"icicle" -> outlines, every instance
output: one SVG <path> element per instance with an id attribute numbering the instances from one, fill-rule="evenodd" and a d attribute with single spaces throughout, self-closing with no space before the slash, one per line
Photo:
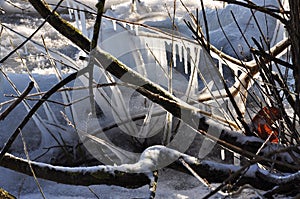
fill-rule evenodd
<path id="1" fill-rule="evenodd" d="M 201 50 L 202 50 L 201 47 L 195 47 L 195 51 L 197 54 L 196 53 L 196 58 L 195 63 L 196 61 L 196 67 L 198 67 L 200 62 Z"/>
<path id="2" fill-rule="evenodd" d="M 28 51 L 27 44 L 25 44 L 24 47 L 24 54 L 27 55 L 28 55 Z"/>
<path id="3" fill-rule="evenodd" d="M 130 29 L 132 32 L 133 28 L 133 24 L 129 24 Z"/>
<path id="4" fill-rule="evenodd" d="M 83 35 L 87 36 L 88 35 L 86 21 L 85 14 L 83 10 L 84 10 L 84 6 L 83 8 L 81 4 L 78 4 L 79 8 L 80 12 L 79 10 L 81 24 L 82 30 Z"/>
<path id="5" fill-rule="evenodd" d="M 154 58 L 158 59 L 157 54 L 154 48 L 154 41 L 150 38 L 148 39 L 147 37 L 147 43 L 150 50 L 148 50 L 152 52 L 150 52 L 150 56 L 155 56 L 152 58 Z M 156 64 L 158 64 L 157 62 Z"/>
<path id="6" fill-rule="evenodd" d="M 176 60 L 177 62 L 176 57 L 176 49 L 178 46 L 178 45 L 174 43 L 172 49 L 172 56 L 173 66 L 176 67 Z"/>
<path id="7" fill-rule="evenodd" d="M 70 4 L 69 0 L 66 0 L 66 3 L 68 8 L 69 18 L 72 19 L 74 19 L 72 17 L 73 11 L 70 6 Z"/>
<path id="8" fill-rule="evenodd" d="M 156 55 L 156 59 L 157 58 L 159 63 L 156 70 L 157 72 L 157 77 L 159 77 L 159 79 L 157 79 L 160 85 L 165 85 L 163 86 L 168 87 L 169 83 L 169 79 L 168 68 L 169 67 L 167 57 L 166 49 L 167 41 L 160 38 L 150 38 L 154 41 L 153 45 L 153 49 L 155 49 L 157 57 Z"/>
<path id="9" fill-rule="evenodd" d="M 147 46 L 146 37 L 141 37 L 143 36 L 140 37 L 141 47 L 143 47 L 146 51 L 147 55 L 147 57 L 150 53 Z"/>
<path id="10" fill-rule="evenodd" d="M 236 166 L 240 166 L 240 156 L 241 158 L 240 154 L 236 153 L 234 153 L 234 165 Z"/>
<path id="11" fill-rule="evenodd" d="M 195 95 L 197 95 L 195 94 L 199 91 L 198 76 L 198 67 L 200 62 L 201 48 L 201 47 L 196 46 L 198 47 L 194 47 L 195 57 L 195 62 L 192 67 L 194 71 L 193 70 L 194 75 L 193 82 L 193 87 L 194 91 L 193 91 Z"/>
<path id="12" fill-rule="evenodd" d="M 159 47 L 158 52 L 160 56 L 160 60 L 159 60 L 163 68 L 164 66 L 164 68 L 168 67 L 168 64 L 166 54 L 166 42 L 168 41 L 161 41 L 161 39 L 159 39 L 155 38 L 156 41 L 158 42 L 155 42 L 160 44 Z"/>
<path id="13" fill-rule="evenodd" d="M 112 23 L 114 31 L 116 31 L 117 30 L 116 21 L 117 20 L 112 20 Z"/>
<path id="14" fill-rule="evenodd" d="M 182 62 L 183 57 L 182 56 L 183 50 L 183 46 L 182 45 L 178 45 L 178 49 L 179 61 Z"/>
<path id="15" fill-rule="evenodd" d="M 223 149 L 221 149 L 221 158 L 224 162 L 225 158 L 225 150 Z"/>
<path id="16" fill-rule="evenodd" d="M 162 52 L 165 48 L 164 40 L 163 42 L 161 39 L 157 39 L 152 37 L 145 37 L 148 47 L 146 46 L 147 49 L 149 49 L 149 56 L 154 62 L 156 66 L 155 69 L 155 73 L 154 73 L 157 79 L 156 81 L 157 81 L 161 82 L 162 78 L 160 78 L 162 74 L 165 74 L 162 68 L 162 67 L 164 68 L 167 66 L 164 61 L 164 57 Z M 153 72 L 152 73 L 153 75 Z"/>
<path id="17" fill-rule="evenodd" d="M 188 74 L 188 52 L 189 48 L 185 47 L 187 48 L 183 50 L 184 62 L 184 68 L 185 74 Z"/>
<path id="18" fill-rule="evenodd" d="M 196 50 L 194 46 L 191 46 L 190 49 L 190 58 L 191 72 L 192 70 L 195 66 L 196 62 L 195 64 L 197 57 L 197 55 Z"/>
<path id="19" fill-rule="evenodd" d="M 157 65 L 159 68 L 159 65 L 162 65 L 162 61 L 161 63 L 162 58 L 162 54 L 161 54 L 159 49 L 163 48 L 161 47 L 161 43 L 159 43 L 153 38 L 151 39 L 152 41 L 153 42 L 151 47 L 153 52 L 154 52 L 155 57 L 157 61 Z M 163 42 L 162 40 L 161 42 Z"/>
<path id="20" fill-rule="evenodd" d="M 223 73 L 224 75 L 223 70 L 223 65 L 222 67 L 223 63 L 222 64 L 223 61 L 220 57 L 218 60 L 219 64 L 218 62 L 219 66 L 218 64 L 220 73 L 224 78 L 224 76 Z"/>
<path id="21" fill-rule="evenodd" d="M 138 25 L 134 25 L 135 35 L 138 36 L 139 34 L 139 28 L 138 30 L 139 26 Z"/>
<path id="22" fill-rule="evenodd" d="M 125 22 L 121 22 L 124 28 L 128 27 L 127 26 L 127 23 Z"/>
<path id="23" fill-rule="evenodd" d="M 193 47 L 190 49 L 194 49 L 194 50 L 190 52 L 192 58 L 191 59 L 191 73 L 189 79 L 188 88 L 186 92 L 186 96 L 195 96 L 199 89 L 198 88 L 198 72 L 197 72 L 199 60 L 200 48 Z M 192 55 L 193 53 L 193 57 Z"/>
<path id="24" fill-rule="evenodd" d="M 73 0 L 72 4 L 73 2 L 74 14 L 77 28 L 80 29 L 80 28 L 79 21 L 80 23 L 77 9 L 77 6 L 75 2 Z"/>

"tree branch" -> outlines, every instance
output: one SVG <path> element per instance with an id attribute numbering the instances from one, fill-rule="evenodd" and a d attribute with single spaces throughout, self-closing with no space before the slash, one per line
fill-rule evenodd
<path id="1" fill-rule="evenodd" d="M 243 2 L 235 0 L 216 0 L 218 1 L 227 2 L 225 3 L 238 5 L 240 6 L 251 9 L 256 10 L 263 13 L 267 14 L 275 18 L 276 19 L 280 20 L 280 21 L 285 24 L 288 22 L 284 18 L 277 14 L 276 15 L 276 11 L 281 12 L 281 10 L 277 9 L 279 10 L 270 9 L 266 7 L 259 6 L 250 1 L 248 1 L 248 3 Z"/>
<path id="2" fill-rule="evenodd" d="M 122 171 L 117 169 L 112 166 L 106 166 L 80 167 L 67 167 L 55 166 L 48 164 L 30 161 L 30 163 L 37 177 L 40 178 L 60 183 L 74 185 L 82 185 L 84 186 L 104 184 L 109 185 L 115 185 L 128 188 L 137 188 L 149 184 L 150 180 L 146 174 L 140 173 L 130 173 Z M 10 154 L 6 154 L 0 164 L 2 166 L 27 175 L 32 176 L 32 172 L 31 171 L 27 160 L 20 158 L 14 156 Z"/>
<path id="3" fill-rule="evenodd" d="M 117 166 L 112 166 L 102 165 L 86 167 L 67 167 L 55 166 L 48 164 L 31 161 L 29 162 L 31 165 L 37 177 L 61 183 L 75 185 L 83 185 L 85 186 L 98 184 L 115 185 L 130 188 L 135 188 L 150 184 L 149 174 L 159 166 L 161 160 L 172 159 L 175 161 L 168 167 L 175 170 L 187 173 L 190 173 L 182 164 L 180 160 L 184 160 L 198 175 L 212 183 L 220 183 L 227 179 L 234 173 L 241 169 L 242 167 L 208 161 L 200 161 L 195 158 L 163 146 L 153 146 L 146 149 L 141 156 L 140 160 L 136 163 Z M 283 178 L 273 174 L 272 175 L 266 170 L 262 170 L 256 165 L 251 165 L 246 172 L 237 183 L 238 187 L 245 184 L 249 184 L 258 189 L 267 190 L 279 185 L 292 184 L 300 180 L 299 170 L 296 174 L 287 175 Z M 6 154 L 3 160 L 0 164 L 2 166 L 29 175 L 33 175 L 29 167 L 28 160 L 16 157 L 10 154 Z M 143 155 L 147 153 L 158 155 Z M 159 151 L 155 153 L 152 151 Z"/>
<path id="4" fill-rule="evenodd" d="M 9 113 L 21 102 L 22 102 L 22 100 L 26 98 L 26 97 L 33 88 L 34 86 L 34 82 L 31 81 L 28 85 L 27 87 L 19 97 L 6 109 L 0 114 L 0 120 L 4 120 Z"/>

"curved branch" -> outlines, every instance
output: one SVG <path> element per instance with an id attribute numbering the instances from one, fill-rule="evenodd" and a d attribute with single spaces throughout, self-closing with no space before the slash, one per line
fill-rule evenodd
<path id="1" fill-rule="evenodd" d="M 149 184 L 150 180 L 146 174 L 140 173 L 128 173 L 113 167 L 114 166 L 102 166 L 102 165 L 90 167 L 67 167 L 55 166 L 48 164 L 30 161 L 30 163 L 35 173 L 36 177 L 45 179 L 60 183 L 74 185 L 81 185 L 86 186 L 99 184 L 114 185 L 120 186 L 128 188 L 137 188 Z M 10 154 L 6 154 L 0 164 L 2 166 L 27 175 L 32 176 L 32 172 L 31 171 L 27 160 L 20 158 L 14 156 Z"/>
<path id="2" fill-rule="evenodd" d="M 169 168 L 182 172 L 189 173 L 179 160 L 183 159 L 198 175 L 212 183 L 221 183 L 228 178 L 234 173 L 239 171 L 242 167 L 208 161 L 200 161 L 193 157 L 163 146 L 153 146 L 146 149 L 137 163 L 131 164 L 126 164 L 118 166 L 112 166 L 102 165 L 86 167 L 67 167 L 55 166 L 48 164 L 31 161 L 29 162 L 33 169 L 37 177 L 61 183 L 75 185 L 85 185 L 85 186 L 98 184 L 115 185 L 128 188 L 135 188 L 150 184 L 151 181 L 149 177 L 150 172 L 160 167 L 161 161 L 169 160 L 174 160 L 173 164 L 169 164 Z M 299 181 L 300 179 L 299 171 L 295 174 L 283 176 L 281 181 L 278 176 L 272 175 L 266 170 L 262 170 L 255 164 L 248 168 L 246 173 L 239 179 L 238 186 L 249 184 L 255 188 L 264 190 L 271 189 L 276 186 L 287 184 L 287 183 L 292 184 Z M 32 175 L 29 165 L 27 160 L 16 157 L 10 154 L 6 154 L 3 161 L 0 164 L 2 166 L 28 175 Z"/>
<path id="3" fill-rule="evenodd" d="M 23 99 L 26 98 L 26 97 L 30 92 L 33 88 L 34 86 L 34 82 L 31 81 L 28 85 L 27 87 L 19 97 L 6 109 L 0 114 L 0 120 L 4 120 L 9 113 L 21 102 L 22 102 Z"/>

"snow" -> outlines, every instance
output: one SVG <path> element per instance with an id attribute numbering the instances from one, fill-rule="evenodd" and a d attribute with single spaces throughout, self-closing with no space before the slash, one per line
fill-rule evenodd
<path id="1" fill-rule="evenodd" d="M 116 168 L 120 168 L 120 170 L 128 172 L 136 172 L 134 173 L 143 172 L 147 172 L 156 170 L 164 168 L 176 160 L 180 157 L 184 158 L 184 160 L 188 163 L 193 163 L 197 162 L 197 159 L 193 157 L 188 156 L 184 154 L 169 148 L 162 146 L 152 146 L 144 150 L 144 151 L 141 155 L 139 161 L 134 164 L 130 165 L 126 164 Z"/>
<path id="2" fill-rule="evenodd" d="M 199 161 L 196 158 L 189 156 L 164 146 L 157 145 L 159 146 L 152 146 L 148 148 L 141 154 L 140 159 L 136 163 L 132 164 L 123 164 L 119 166 L 101 165 L 97 166 L 83 167 L 69 167 L 55 166 L 40 162 L 30 161 L 30 164 L 43 168 L 43 167 L 47 167 L 49 170 L 53 170 L 65 172 L 76 173 L 78 172 L 83 173 L 87 172 L 96 174 L 98 171 L 102 171 L 113 174 L 117 171 L 121 171 L 129 173 L 149 173 L 152 171 L 160 169 L 165 167 L 176 160 L 180 157 L 184 159 L 188 163 L 195 163 Z M 10 155 L 12 158 L 18 159 L 16 156 Z M 165 159 L 169 157 L 171 159 Z"/>
<path id="3" fill-rule="evenodd" d="M 43 180 L 39 180 L 44 192 L 45 192 L 46 198 L 65 199 L 96 199 L 95 195 L 88 189 L 92 189 L 95 194 L 102 199 L 111 199 L 136 198 L 144 198 L 150 196 L 149 187 L 145 186 L 135 189 L 128 189 L 120 187 L 114 186 L 98 185 L 88 186 L 90 187 L 64 185 L 56 183 Z M 160 174 L 159 182 L 160 184 L 157 189 L 156 198 L 161 199 L 179 199 L 196 198 L 204 194 L 208 189 L 199 185 L 199 183 L 193 178 L 186 174 L 175 172 L 171 170 L 166 170 Z M 20 179 L 15 179 L 11 182 L 7 181 L 7 183 L 11 183 L 10 190 L 15 190 L 16 193 L 20 192 L 20 199 L 41 199 L 41 194 L 37 192 L 35 187 L 27 187 L 26 184 L 32 183 L 33 180 L 23 175 Z M 9 175 L 11 180 L 16 173 L 5 169 Z M 23 182 L 23 187 L 15 186 L 17 180 Z"/>
<path id="4" fill-rule="evenodd" d="M 171 51 L 174 67 L 178 68 L 180 62 L 184 62 L 183 73 L 174 73 L 174 80 L 173 84 L 179 94 L 186 91 L 186 85 L 193 85 L 193 89 L 189 95 L 196 96 L 203 87 L 194 76 L 192 71 L 188 79 L 182 74 L 189 75 L 188 62 L 197 63 L 203 60 L 205 65 L 209 65 L 211 60 L 206 59 L 198 45 L 172 38 L 158 39 L 150 38 L 143 34 L 148 31 L 159 37 L 166 36 L 156 32 L 142 28 L 137 25 L 113 20 L 103 19 L 100 46 L 140 72 L 150 79 L 168 88 L 168 80 L 167 75 L 161 66 L 167 66 L 167 56 L 165 52 L 166 46 L 172 46 Z M 247 38 L 255 37 L 259 38 L 258 30 L 249 10 L 232 5 L 224 7 L 223 3 L 212 1 L 204 1 L 209 19 L 209 30 L 211 34 L 211 43 L 228 54 L 236 56 L 233 50 L 243 53 L 238 55 L 249 59 L 249 52 L 248 47 L 242 38 L 230 14 L 231 10 L 244 30 Z M 133 8 L 130 0 L 108 0 L 105 5 L 106 15 L 120 19 L 124 19 L 158 28 L 173 30 L 172 21 L 169 17 L 167 11 L 172 17 L 174 1 L 170 0 L 164 2 L 156 0 L 145 0 L 137 1 Z M 168 170 L 163 170 L 159 182 L 156 198 L 198 198 L 208 192 L 207 188 L 202 186 L 191 176 Z M 18 51 L 22 54 L 35 53 L 26 62 L 34 77 L 40 84 L 43 91 L 49 89 L 57 79 L 58 74 L 47 60 L 42 46 L 34 44 L 28 44 Z M 185 155 L 181 153 L 172 153 L 169 149 L 158 146 L 153 146 L 141 154 L 138 163 L 120 165 L 119 170 L 130 171 L 138 171 L 143 172 L 164 167 L 171 161 Z M 82 63 L 75 58 L 81 53 L 86 55 L 73 46 L 64 38 L 60 36 L 47 25 L 33 39 L 41 44 L 40 35 L 44 35 L 48 49 L 56 49 L 61 53 L 51 52 L 52 56 L 67 63 L 75 68 L 79 68 Z M 32 178 L 1 168 L 0 173 L 0 179 L 8 179 L 0 182 L 0 186 L 16 195 L 20 194 L 20 198 L 42 198 Z M 16 24 L 14 19 L 2 17 L 3 23 L 23 35 L 28 36 L 43 20 L 37 17 L 23 17 L 21 10 L 11 6 L 6 0 L 0 0 L 0 7 L 4 9 L 9 16 L 23 18 Z M 44 180 L 40 180 L 47 198 L 96 198 L 87 187 L 63 185 Z M 133 190 L 112 186 L 98 185 L 89 187 L 97 193 L 100 198 L 142 198 L 149 195 L 149 188 L 146 186 Z M 22 91 L 30 80 L 24 73 L 25 69 L 18 57 L 13 57 L 1 66 L 17 85 L 18 89 Z M 23 130 L 30 150 L 38 149 L 37 143 L 44 142 L 47 148 L 56 142 L 50 137 L 43 137 L 38 127 L 42 126 L 32 122 Z M 180 1 L 176 1 L 176 12 L 175 23 L 179 31 L 175 33 L 191 39 L 192 35 L 186 26 L 184 20 L 192 21 Z M 16 110 L 17 114 L 8 118 L 10 125 L 0 122 L 1 136 L 1 147 L 10 133 L 26 113 L 22 104 Z M 19 45 L 24 38 L 6 30 L 1 36 L 0 56 L 2 57 L 12 50 L 11 39 L 14 46 Z M 75 10 L 68 13 L 69 18 L 75 19 L 74 25 L 80 28 L 86 36 L 91 37 L 92 22 L 85 18 L 83 12 Z M 264 32 L 269 29 L 268 37 L 274 40 L 272 33 L 278 24 L 273 20 L 258 12 L 256 16 Z M 219 82 L 216 78 L 216 69 L 207 68 L 201 70 L 208 85 L 213 91 L 212 82 Z M 14 93 L 7 82 L 1 77 L 0 103 L 7 100 L 2 94 Z M 215 7 L 219 8 L 219 13 L 222 26 L 234 46 L 234 50 L 229 45 L 217 22 Z M 182 0 L 193 14 L 196 7 L 200 8 L 200 1 Z M 64 120 L 59 112 L 64 108 L 55 106 L 51 107 L 60 122 Z M 206 150 L 213 146 L 209 140 L 199 153 L 199 157 L 206 156 Z M 28 3 L 22 1 L 15 4 L 31 12 L 34 12 Z M 78 8 L 82 5 L 69 0 L 63 2 L 63 5 Z M 41 122 L 47 124 L 48 120 L 46 111 L 40 111 Z M 18 140 L 12 149 L 21 154 L 22 143 Z M 264 2 L 268 5 L 277 5 L 277 1 L 266 1 L 256 0 L 252 2 L 260 4 Z M 92 8 L 98 2 L 95 0 L 85 0 L 85 4 Z M 62 137 L 70 138 L 70 128 L 61 133 Z M 102 102 L 105 97 L 98 93 L 96 99 Z M 155 132 L 159 125 L 152 128 L 149 124 L 148 128 Z M 62 96 L 57 95 L 52 100 L 61 100 Z M 172 157 L 168 160 L 161 161 L 161 157 Z M 122 100 L 115 94 L 119 106 Z M 148 57 L 148 62 L 144 62 L 141 58 Z M 63 74 L 69 73 L 67 69 L 62 69 Z M 52 0 L 48 2 L 57 4 L 58 0 Z M 185 157 L 187 162 L 196 160 Z M 217 57 L 220 67 L 223 61 Z M 56 132 L 54 125 L 49 130 Z M 113 92 L 118 93 L 118 88 L 114 88 Z M 240 69 L 236 67 L 235 75 Z M 132 52 L 139 49 L 140 53 Z M 100 167 L 93 167 L 94 171 Z M 106 169 L 112 169 L 108 165 Z M 67 97 L 63 96 L 65 102 Z M 157 110 L 153 108 L 152 113 Z M 250 40 L 250 44 L 254 45 Z"/>

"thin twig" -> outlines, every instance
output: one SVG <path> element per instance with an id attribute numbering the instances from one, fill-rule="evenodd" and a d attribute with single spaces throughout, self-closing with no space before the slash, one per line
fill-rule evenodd
<path id="1" fill-rule="evenodd" d="M 183 158 L 179 158 L 179 160 L 186 169 L 200 182 L 211 190 L 213 189 L 213 188 L 206 179 L 203 178 L 198 175 L 188 164 L 188 163 L 185 162 Z"/>
<path id="2" fill-rule="evenodd" d="M 70 106 L 76 103 L 84 100 L 90 97 L 88 96 L 84 97 L 83 97 L 79 99 L 72 101 L 68 103 L 65 103 L 53 100 L 43 100 L 39 98 L 25 97 L 26 100 L 33 101 L 43 101 L 48 102 L 59 105 L 66 107 Z M 14 95 L 5 95 L 5 97 L 12 97 L 18 99 L 19 99 L 19 97 Z"/>
<path id="3" fill-rule="evenodd" d="M 116 85 L 123 86 L 127 86 L 126 83 L 119 83 L 114 82 L 110 83 L 104 83 L 93 85 L 93 88 L 99 88 L 113 86 L 118 86 Z M 73 91 L 78 90 L 83 90 L 88 89 L 88 86 L 79 86 L 77 87 L 65 87 L 57 90 L 57 92 Z M 41 92 L 40 92 L 29 94 L 25 97 L 25 99 L 32 100 L 42 100 L 39 98 L 40 99 L 30 98 L 33 97 L 43 95 L 47 92 L 45 91 Z M 0 106 L 3 106 L 7 104 L 14 103 L 19 96 L 11 95 L 3 95 L 6 97 L 14 97 L 15 99 L 5 101 L 5 102 L 0 103 Z M 60 104 L 65 106 L 69 106 L 70 104 L 74 103 L 74 101 L 67 104 L 62 104 L 62 103 L 49 100 L 45 100 L 51 102 Z M 76 101 L 78 101 L 77 99 Z"/>
<path id="4" fill-rule="evenodd" d="M 0 114 L 0 120 L 4 120 L 9 113 L 21 102 L 22 102 L 33 88 L 34 86 L 34 82 L 31 81 L 28 85 L 27 87 L 19 97 L 6 109 Z"/>
<path id="5" fill-rule="evenodd" d="M 24 152 L 26 156 L 30 170 L 32 173 L 32 175 L 39 190 L 43 198 L 46 199 L 45 195 L 39 182 L 36 176 L 31 164 L 29 155 L 26 144 L 24 137 L 21 130 L 20 129 L 20 133 L 22 140 L 23 144 Z"/>
<path id="6" fill-rule="evenodd" d="M 208 52 L 209 54 L 210 52 L 210 41 L 209 28 L 206 14 L 206 10 L 204 6 L 203 0 L 200 0 L 202 13 L 203 14 L 204 26 L 205 26 L 207 46 L 206 48 Z M 198 18 L 197 19 L 198 21 Z"/>
<path id="7" fill-rule="evenodd" d="M 252 2 L 250 3 L 245 3 L 240 1 L 234 0 L 216 0 L 218 1 L 227 2 L 225 3 L 239 5 L 243 7 L 248 8 L 259 11 L 260 12 L 267 14 L 279 20 L 283 23 L 286 24 L 287 22 L 287 20 L 283 18 L 279 15 L 275 13 L 276 11 L 281 14 L 282 10 L 276 10 L 260 6 L 257 5 Z M 250 2 L 249 0 L 248 2 Z"/>
<path id="8" fill-rule="evenodd" d="M 100 199 L 100 197 L 96 194 L 94 190 L 88 186 L 89 191 L 98 199 Z"/>
<path id="9" fill-rule="evenodd" d="M 105 0 L 100 0 L 96 5 L 97 9 L 97 13 L 96 20 L 94 26 L 93 33 L 93 37 L 91 43 L 91 51 L 95 48 L 96 48 L 98 44 L 98 40 L 101 24 L 103 11 L 104 11 Z M 87 66 L 89 69 L 89 89 L 91 112 L 92 116 L 96 116 L 95 103 L 93 88 L 93 79 L 94 61 L 92 57 L 89 61 L 88 66 Z"/>

